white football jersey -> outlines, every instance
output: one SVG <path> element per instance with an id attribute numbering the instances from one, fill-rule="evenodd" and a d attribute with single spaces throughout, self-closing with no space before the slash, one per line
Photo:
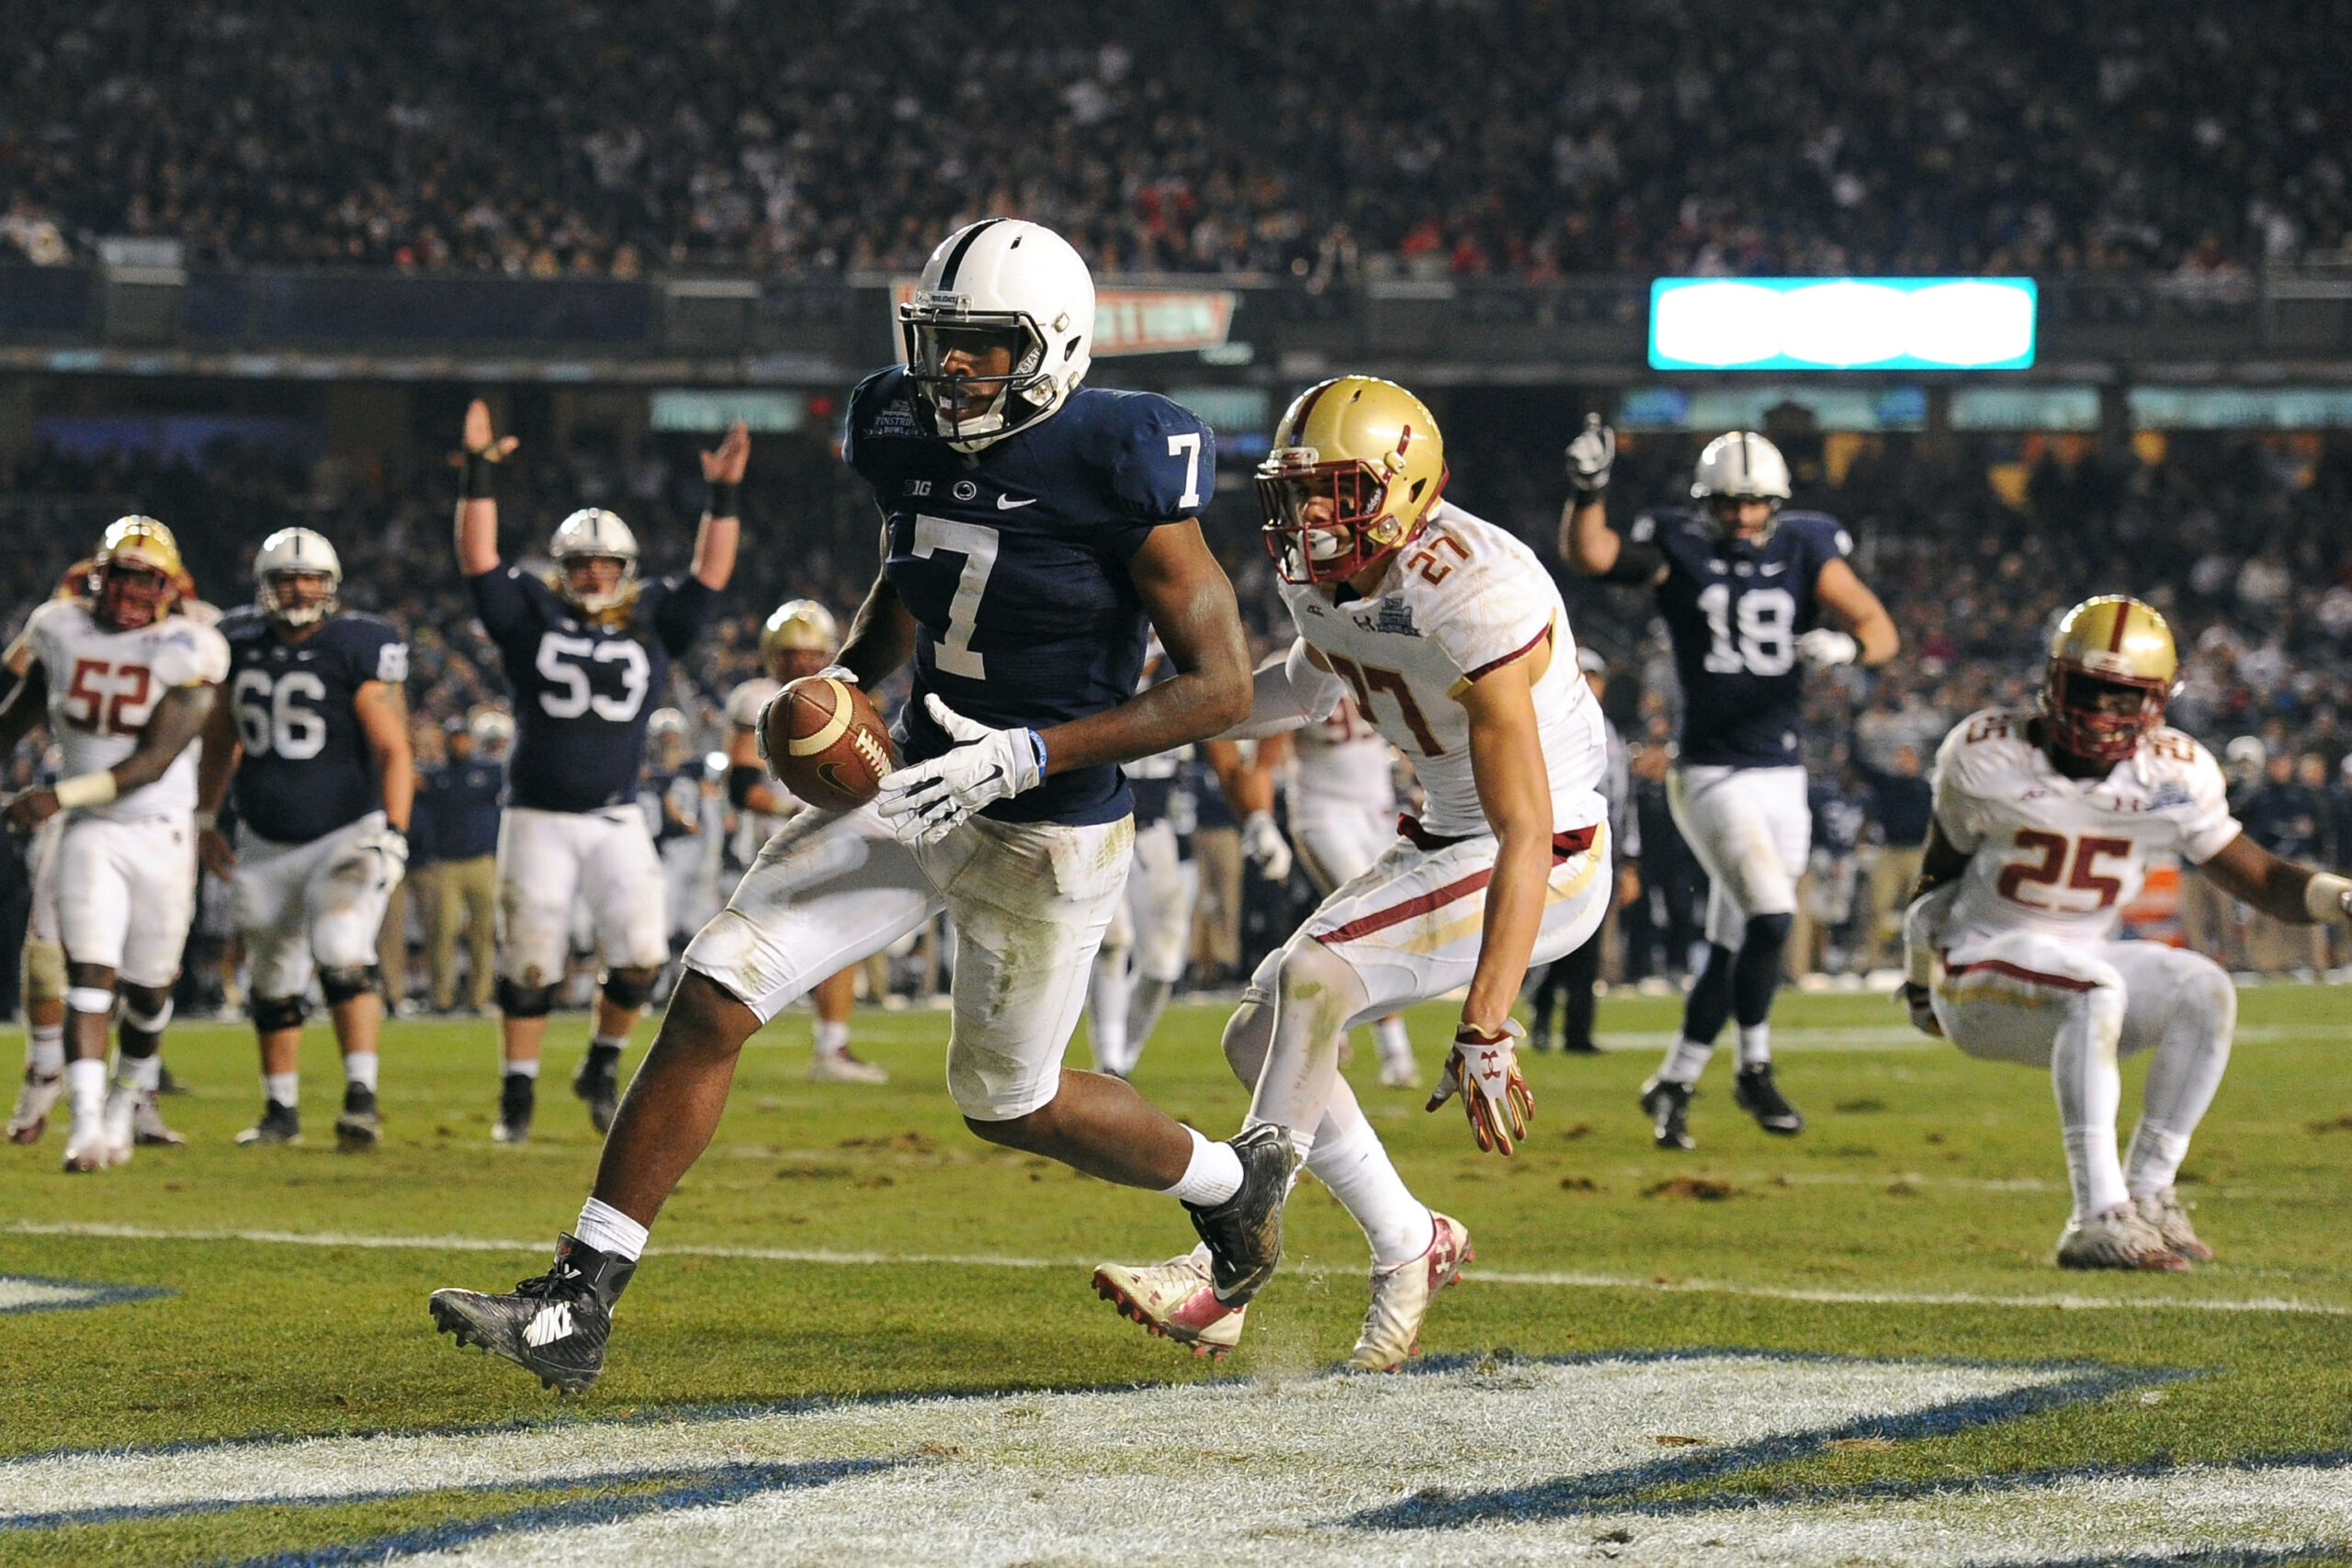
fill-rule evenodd
<path id="1" fill-rule="evenodd" d="M 1304 639 L 1342 677 L 1363 716 L 1406 756 L 1425 795 L 1422 826 L 1432 836 L 1463 838 L 1489 832 L 1472 773 L 1468 713 L 1458 699 L 1477 677 L 1550 643 L 1550 666 L 1532 688 L 1556 830 L 1590 826 L 1606 816 L 1598 787 L 1605 770 L 1605 729 L 1598 703 L 1578 671 L 1564 605 L 1547 571 L 1523 542 L 1450 503 L 1441 503 L 1411 545 L 1395 554 L 1375 594 L 1338 604 L 1329 585 L 1282 583 L 1282 594 Z"/>
<path id="2" fill-rule="evenodd" d="M 758 676 L 741 682 L 729 693 L 725 705 L 726 716 L 732 726 L 755 731 L 765 705 L 782 690 L 782 683 L 765 676 Z"/>
<path id="3" fill-rule="evenodd" d="M 763 675 L 742 682 L 730 691 L 725 705 L 726 716 L 731 726 L 756 732 L 767 704 L 783 689 L 783 683 Z M 747 862 L 756 853 L 759 845 L 798 812 L 797 805 L 794 810 L 775 814 L 744 811 L 740 814 L 736 849 L 740 858 Z M 793 799 L 781 782 L 770 776 L 766 784 L 773 793 L 788 800 Z"/>
<path id="4" fill-rule="evenodd" d="M 135 630 L 113 632 L 98 623 L 88 602 L 59 598 L 34 610 L 23 637 L 44 671 L 50 727 L 62 752 L 60 777 L 73 777 L 112 767 L 130 755 L 157 704 L 169 690 L 220 682 L 226 678 L 230 659 L 227 644 L 213 627 L 187 615 L 173 614 Z M 158 781 L 83 814 L 117 820 L 138 820 L 192 812 L 196 803 L 199 742 L 187 745 Z"/>
<path id="5" fill-rule="evenodd" d="M 1952 847 L 1973 856 L 1943 927 L 1943 945 L 1961 961 L 1973 941 L 2017 930 L 2078 941 L 2109 941 L 2125 906 L 2140 893 L 2152 855 L 2169 852 L 2199 864 L 2222 850 L 2241 830 L 2227 807 L 2224 777 L 2211 754 L 2194 738 L 2165 727 L 2147 733 L 2135 754 L 2097 779 L 2065 777 L 2028 737 L 2031 710 L 1984 709 L 1966 718 L 1947 736 L 1938 752 L 1934 779 L 1934 817 Z"/>
<path id="6" fill-rule="evenodd" d="M 1396 810 L 1392 747 L 1358 710 L 1352 698 L 1343 698 L 1336 709 L 1322 721 L 1306 725 L 1294 735 L 1294 769 L 1287 787 L 1292 818 L 1296 820 L 1332 811 L 1385 814 Z"/>

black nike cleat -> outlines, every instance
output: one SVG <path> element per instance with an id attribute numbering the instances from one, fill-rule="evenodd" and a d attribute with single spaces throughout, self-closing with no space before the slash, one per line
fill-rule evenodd
<path id="1" fill-rule="evenodd" d="M 1211 1256 L 1213 1292 L 1218 1303 L 1231 1310 L 1245 1306 L 1272 1278 L 1282 1253 L 1283 1209 L 1298 1160 L 1286 1128 L 1262 1123 L 1227 1141 L 1239 1158 L 1243 1172 L 1242 1185 L 1229 1200 L 1209 1207 L 1183 1204 Z"/>
<path id="2" fill-rule="evenodd" d="M 240 1145 L 299 1144 L 301 1138 L 298 1110 L 272 1100 L 266 1102 L 264 1112 L 254 1125 L 237 1134 L 233 1142 Z"/>
<path id="3" fill-rule="evenodd" d="M 586 1103 L 593 1127 L 600 1134 L 608 1132 L 616 1111 L 618 1094 L 616 1076 L 612 1064 L 595 1062 L 593 1055 L 583 1063 L 571 1080 L 571 1093 Z"/>
<path id="4" fill-rule="evenodd" d="M 518 1073 L 507 1073 L 503 1079 L 499 1116 L 492 1131 L 492 1142 L 503 1145 L 522 1144 L 527 1140 L 535 1111 L 536 1077 Z"/>
<path id="5" fill-rule="evenodd" d="M 375 1091 L 356 1083 L 347 1083 L 343 1110 L 334 1125 L 339 1148 L 347 1153 L 364 1152 L 375 1148 L 379 1141 L 381 1123 Z"/>
<path id="6" fill-rule="evenodd" d="M 511 1294 L 492 1294 L 454 1288 L 436 1290 L 428 1302 L 437 1329 L 453 1335 L 460 1347 L 477 1345 L 533 1372 L 547 1388 L 568 1393 L 584 1393 L 601 1375 L 611 1326 L 612 1308 L 636 1269 L 636 1263 L 597 1251 L 567 1234 L 560 1236 L 554 1263 L 545 1274 L 519 1282 Z"/>
<path id="7" fill-rule="evenodd" d="M 1801 1132 L 1805 1124 L 1803 1115 L 1782 1096 L 1774 1080 L 1770 1065 L 1767 1063 L 1742 1068 L 1736 1075 L 1733 1098 L 1736 1105 L 1749 1113 L 1763 1131 L 1776 1135 L 1792 1136 Z"/>
<path id="8" fill-rule="evenodd" d="M 1653 1120 L 1655 1144 L 1661 1149 L 1688 1150 L 1696 1146 L 1687 1129 L 1688 1108 L 1694 1092 L 1690 1086 L 1660 1077 L 1652 1077 L 1641 1089 L 1639 1104 Z"/>

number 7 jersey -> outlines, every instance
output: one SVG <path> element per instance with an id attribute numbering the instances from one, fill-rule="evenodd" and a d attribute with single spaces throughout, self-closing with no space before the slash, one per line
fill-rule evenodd
<path id="1" fill-rule="evenodd" d="M 2061 774 L 2028 732 L 2036 720 L 2030 710 L 1987 709 L 1973 715 L 1950 732 L 1938 751 L 1934 780 L 1934 817 L 1948 842 L 1972 857 L 1944 925 L 1943 945 L 1955 961 L 1966 961 L 1975 942 L 2018 930 L 2088 942 L 2110 938 L 2122 908 L 2140 893 L 2152 855 L 2175 852 L 2191 864 L 2206 862 L 2237 837 L 2241 828 L 2227 807 L 2224 778 L 2210 753 L 2190 736 L 2165 727 L 2147 732 L 2135 754 L 2101 777 L 2077 780 Z"/>
<path id="2" fill-rule="evenodd" d="M 1579 671 L 1558 589 L 1531 550 L 1516 537 L 1450 503 L 1441 503 L 1411 542 L 1396 553 L 1374 594 L 1336 604 L 1329 585 L 1283 583 L 1280 590 L 1301 635 L 1347 684 L 1363 716 L 1405 755 L 1424 792 L 1421 828 L 1438 838 L 1461 839 L 1490 833 L 1471 766 L 1469 714 L 1459 700 L 1470 683 L 1495 670 L 1548 649 L 1549 664 L 1532 690 L 1556 831 L 1594 825 L 1607 815 L 1599 786 L 1606 767 L 1606 731 L 1598 702 Z"/>

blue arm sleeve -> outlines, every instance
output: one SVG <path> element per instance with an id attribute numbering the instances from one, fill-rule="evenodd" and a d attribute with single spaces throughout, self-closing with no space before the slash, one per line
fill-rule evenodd
<path id="1" fill-rule="evenodd" d="M 650 617 L 655 631 L 666 650 L 674 658 L 684 655 L 717 613 L 721 595 L 688 573 L 661 580 L 663 590 Z"/>

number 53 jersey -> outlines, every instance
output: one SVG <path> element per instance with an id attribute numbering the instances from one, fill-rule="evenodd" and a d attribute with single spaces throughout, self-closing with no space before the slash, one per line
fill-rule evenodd
<path id="1" fill-rule="evenodd" d="M 928 716 L 922 698 L 933 692 L 962 716 L 993 728 L 1047 728 L 1102 712 L 1135 695 L 1145 653 L 1148 624 L 1126 568 L 1155 526 L 1195 516 L 1214 489 L 1215 437 L 1194 415 L 1160 395 L 1080 388 L 1049 416 L 966 457 L 918 423 L 902 367 L 870 375 L 851 396 L 844 437 L 843 460 L 871 486 L 885 519 L 883 572 L 918 627 L 910 698 L 899 720 L 903 760 L 919 763 L 950 750 L 951 741 Z M 1092 824 L 1126 817 L 1132 800 L 1120 768 L 1107 764 L 1062 772 L 983 814 L 999 821 Z"/>
<path id="2" fill-rule="evenodd" d="M 278 844 L 308 843 L 381 807 L 379 785 L 355 705 L 359 688 L 373 681 L 399 686 L 408 678 L 408 646 L 396 627 L 372 615 L 345 612 L 329 617 L 300 643 L 282 641 L 265 616 L 249 605 L 224 615 L 218 629 L 229 646 L 231 663 L 226 694 L 243 752 L 232 784 L 237 818 L 250 832 Z"/>
<path id="3" fill-rule="evenodd" d="M 2078 780 L 2061 774 L 2028 733 L 2035 719 L 2029 710 L 1984 709 L 1952 729 L 1939 749 L 1934 779 L 1934 813 L 1945 839 L 1972 858 L 1944 925 L 1943 943 L 1952 963 L 1969 962 L 1974 945 L 1993 936 L 2019 931 L 2085 942 L 2109 939 L 2122 907 L 2138 896 L 2152 855 L 2173 852 L 2190 863 L 2203 863 L 2237 837 L 2241 828 L 2227 807 L 2224 778 L 2209 751 L 2185 733 L 2164 727 L 2148 732 L 2136 752 L 2101 777 Z"/>

